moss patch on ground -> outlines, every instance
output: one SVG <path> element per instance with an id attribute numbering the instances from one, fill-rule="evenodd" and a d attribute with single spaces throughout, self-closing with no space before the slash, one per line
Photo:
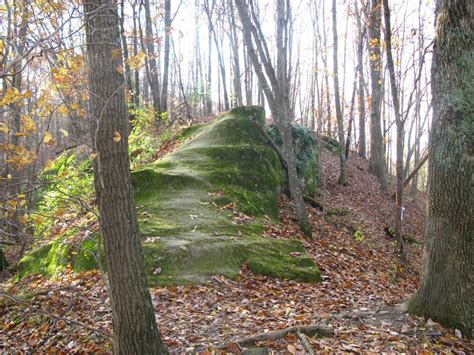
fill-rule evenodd
<path id="1" fill-rule="evenodd" d="M 284 174 L 279 159 L 250 121 L 248 117 L 255 117 L 262 122 L 265 112 L 260 107 L 245 107 L 233 110 L 206 124 L 187 129 L 183 134 L 190 139 L 176 151 L 157 161 L 133 172 L 132 179 L 136 198 L 137 214 L 142 235 L 146 266 L 150 284 L 174 285 L 203 282 L 211 275 L 218 274 L 233 278 L 239 275 L 242 263 L 255 273 L 307 282 L 320 281 L 319 271 L 298 240 L 266 239 L 261 237 L 264 215 L 278 222 L 278 199 L 283 183 Z M 59 246 L 57 241 L 32 253 L 22 260 L 23 270 L 32 270 L 49 274 L 54 273 L 55 266 L 61 263 L 65 256 L 64 243 Z M 93 267 L 94 262 L 89 259 L 80 263 Z M 69 260 L 77 269 L 81 269 L 78 262 Z"/>
<path id="2" fill-rule="evenodd" d="M 37 273 L 46 276 L 52 277 L 65 270 L 66 267 L 71 267 L 74 272 L 81 272 L 97 268 L 99 256 L 104 265 L 104 256 L 100 247 L 101 239 L 97 236 L 84 240 L 80 245 L 68 242 L 66 237 L 61 237 L 49 243 L 38 248 L 24 256 L 19 263 L 19 279 L 27 275 Z"/>

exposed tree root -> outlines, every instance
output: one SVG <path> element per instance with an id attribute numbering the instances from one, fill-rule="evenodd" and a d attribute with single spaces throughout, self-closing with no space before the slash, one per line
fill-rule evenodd
<path id="1" fill-rule="evenodd" d="M 235 340 L 234 342 L 241 346 L 248 346 L 260 341 L 273 340 L 285 337 L 288 333 L 304 334 L 310 336 L 332 336 L 334 332 L 333 328 L 328 326 L 314 324 L 312 325 L 294 326 L 275 331 L 265 332 L 267 333 L 261 333 L 251 336 Z"/>

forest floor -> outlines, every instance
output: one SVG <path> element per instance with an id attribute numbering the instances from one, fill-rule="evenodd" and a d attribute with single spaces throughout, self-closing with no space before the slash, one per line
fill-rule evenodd
<path id="1" fill-rule="evenodd" d="M 323 282 L 316 284 L 305 284 L 253 275 L 243 267 L 240 277 L 235 281 L 218 276 L 211 277 L 207 284 L 173 287 L 157 287 L 151 289 L 158 325 L 171 352 L 207 352 L 219 349 L 235 354 L 246 350 L 238 344 L 241 338 L 297 325 L 317 324 L 332 327 L 334 335 L 311 338 L 292 333 L 278 339 L 259 342 L 256 346 L 274 351 L 305 353 L 310 345 L 315 351 L 331 351 L 357 353 L 386 351 L 397 352 L 417 351 L 467 353 L 474 353 L 474 344 L 463 338 L 459 331 L 444 328 L 433 321 L 406 315 L 400 306 L 417 290 L 420 282 L 425 205 L 424 194 L 418 193 L 416 202 L 406 199 L 404 217 L 404 233 L 414 239 L 407 243 L 408 263 L 405 267 L 399 264 L 393 239 L 386 235 L 384 228 L 393 225 L 394 202 L 391 193 L 380 192 L 376 178 L 367 172 L 367 162 L 353 155 L 349 161 L 349 186 L 344 187 L 337 184 L 339 164 L 337 156 L 324 150 L 322 154 L 324 196 L 321 200 L 325 207 L 324 211 L 308 206 L 314 231 L 314 239 L 307 242 L 299 232 L 287 199 L 281 199 L 281 225 L 269 224 L 265 234 L 265 238 L 299 237 L 320 268 Z M 29 276 L 16 283 L 2 283 L 0 290 L 0 313 L 2 321 L 0 332 L 0 351 L 95 351 L 110 351 L 111 317 L 107 295 L 100 272 L 95 271 L 79 274 L 67 273 L 54 280 L 46 280 L 38 276 Z"/>

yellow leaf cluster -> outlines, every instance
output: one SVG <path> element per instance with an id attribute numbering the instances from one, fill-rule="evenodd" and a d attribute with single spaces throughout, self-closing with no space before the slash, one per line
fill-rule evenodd
<path id="1" fill-rule="evenodd" d="M 369 44 L 368 42 L 370 48 L 374 48 L 374 47 L 378 46 L 379 42 L 380 41 L 376 38 L 373 38 L 369 40 Z"/>
<path id="2" fill-rule="evenodd" d="M 7 151 L 9 158 L 6 159 L 6 163 L 14 166 L 18 169 L 22 169 L 28 165 L 34 162 L 36 158 L 36 154 L 34 152 L 27 150 L 24 146 L 20 145 L 21 146 L 16 146 L 12 144 L 7 144 L 0 147 Z"/>
<path id="3" fill-rule="evenodd" d="M 147 56 L 143 51 L 139 51 L 135 56 L 130 57 L 127 61 L 129 65 L 132 70 L 136 70 L 142 67 L 145 63 L 145 61 Z"/>
<path id="4" fill-rule="evenodd" d="M 22 123 L 22 129 L 26 132 L 36 132 L 36 125 L 33 119 L 28 115 L 24 115 L 21 117 Z"/>
<path id="5" fill-rule="evenodd" d="M 55 140 L 53 136 L 49 131 L 45 131 L 43 141 L 45 144 L 51 146 L 55 144 Z"/>
<path id="6" fill-rule="evenodd" d="M 9 88 L 3 98 L 0 99 L 0 106 L 8 105 L 16 103 L 22 99 L 22 96 L 17 88 Z"/>

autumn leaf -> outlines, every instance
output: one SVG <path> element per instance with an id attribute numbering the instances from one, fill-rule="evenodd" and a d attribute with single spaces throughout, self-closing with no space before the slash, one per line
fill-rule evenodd
<path id="1" fill-rule="evenodd" d="M 8 134 L 7 133 L 9 132 L 9 128 L 3 123 L 0 123 L 0 133 Z"/>
<path id="2" fill-rule="evenodd" d="M 23 126 L 23 129 L 26 131 L 35 132 L 36 130 L 36 125 L 34 121 L 31 117 L 27 115 L 23 115 L 21 118 Z"/>
<path id="3" fill-rule="evenodd" d="M 55 141 L 53 135 L 48 131 L 46 131 L 44 135 L 44 136 L 43 140 L 45 144 L 51 146 L 55 144 Z"/>
<path id="4" fill-rule="evenodd" d="M 136 70 L 142 67 L 145 63 L 146 55 L 143 51 L 139 51 L 135 56 L 130 57 L 127 61 L 130 66 L 131 69 Z"/>
<path id="5" fill-rule="evenodd" d="M 122 49 L 119 48 L 112 51 L 112 59 L 114 60 L 120 58 L 121 52 L 122 54 Z"/>
<path id="6" fill-rule="evenodd" d="M 120 142 L 121 138 L 121 134 L 117 131 L 115 131 L 113 139 L 116 143 Z"/>
<path id="7" fill-rule="evenodd" d="M 123 66 L 118 66 L 117 68 L 116 66 L 116 71 L 121 74 L 124 74 L 125 71 Z"/>
<path id="8" fill-rule="evenodd" d="M 64 130 L 65 129 L 60 129 L 61 132 L 65 138 L 69 137 L 69 135 L 68 131 Z"/>

